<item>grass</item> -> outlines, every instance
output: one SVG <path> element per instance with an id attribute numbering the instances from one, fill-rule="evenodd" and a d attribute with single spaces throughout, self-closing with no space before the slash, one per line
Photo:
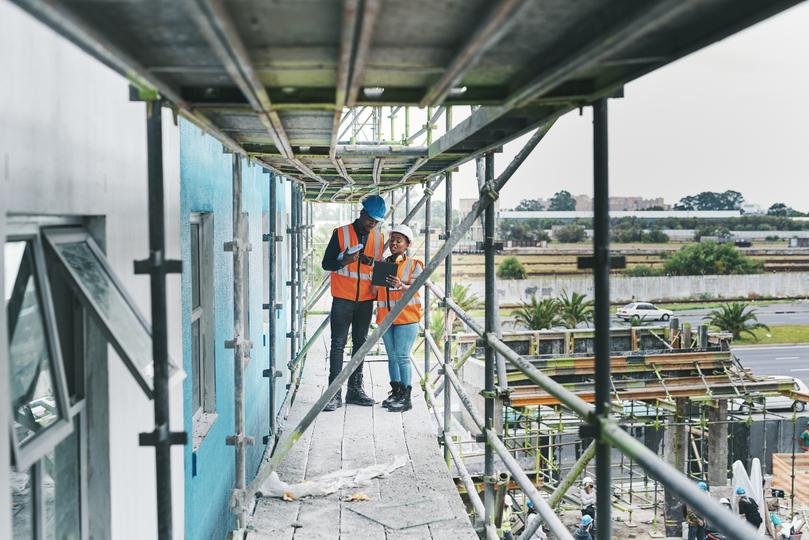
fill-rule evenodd
<path id="1" fill-rule="evenodd" d="M 790 343 L 809 343 L 809 325 L 772 325 L 769 332 L 765 329 L 758 329 L 753 332 L 759 340 L 754 339 L 747 334 L 738 339 L 734 339 L 734 345 L 760 345 Z"/>

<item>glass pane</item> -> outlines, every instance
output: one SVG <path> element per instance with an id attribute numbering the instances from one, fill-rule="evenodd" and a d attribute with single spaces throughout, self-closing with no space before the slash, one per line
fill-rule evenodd
<path id="1" fill-rule="evenodd" d="M 200 237 L 200 228 L 199 224 L 193 223 L 191 225 L 191 276 L 192 310 L 200 305 L 200 271 L 199 267 Z"/>
<path id="2" fill-rule="evenodd" d="M 32 476 L 30 471 L 22 472 L 17 472 L 12 469 L 10 473 L 12 516 L 12 530 L 14 539 L 34 539 L 33 510 L 33 491 L 31 488 L 31 480 Z"/>
<path id="3" fill-rule="evenodd" d="M 52 451 L 42 458 L 43 471 L 43 490 L 45 514 L 45 539 L 50 540 L 80 540 L 81 517 L 80 476 L 79 430 L 74 430 L 71 435 L 64 440 Z"/>
<path id="4" fill-rule="evenodd" d="M 152 387 L 153 371 L 151 337 L 129 304 L 86 242 L 54 243 L 56 248 L 64 259 L 70 271 L 88 294 L 93 306 L 138 372 L 142 374 L 150 387 Z"/>
<path id="5" fill-rule="evenodd" d="M 200 319 L 196 319 L 192 324 L 191 334 L 192 356 L 192 414 L 197 412 L 201 406 L 202 402 L 201 394 L 203 386 L 202 382 L 203 374 L 203 369 L 201 357 L 200 338 Z"/>
<path id="6" fill-rule="evenodd" d="M 6 305 L 8 320 L 12 407 L 14 411 L 14 426 L 20 446 L 57 421 L 61 416 L 56 399 L 50 354 L 42 309 L 39 300 L 38 286 L 34 272 L 34 260 L 31 243 L 24 241 L 5 243 Z"/>

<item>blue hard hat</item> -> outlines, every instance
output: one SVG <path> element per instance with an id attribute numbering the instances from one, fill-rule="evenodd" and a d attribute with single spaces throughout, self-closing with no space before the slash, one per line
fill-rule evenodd
<path id="1" fill-rule="evenodd" d="M 737 495 L 744 495 L 746 494 L 746 490 L 742 487 L 737 487 L 735 492 L 736 492 Z"/>
<path id="2" fill-rule="evenodd" d="M 529 499 L 527 502 L 527 508 L 529 509 L 533 509 L 534 507 L 533 501 Z"/>
<path id="3" fill-rule="evenodd" d="M 582 516 L 581 521 L 581 526 L 587 527 L 588 526 L 592 524 L 593 520 L 591 516 L 586 514 Z"/>
<path id="4" fill-rule="evenodd" d="M 383 198 L 378 195 L 371 195 L 362 201 L 362 205 L 369 217 L 377 221 L 383 221 L 387 212 L 386 204 Z"/>
<path id="5" fill-rule="evenodd" d="M 708 486 L 705 482 L 701 481 L 697 483 L 697 485 L 700 490 L 703 491 L 708 491 Z"/>

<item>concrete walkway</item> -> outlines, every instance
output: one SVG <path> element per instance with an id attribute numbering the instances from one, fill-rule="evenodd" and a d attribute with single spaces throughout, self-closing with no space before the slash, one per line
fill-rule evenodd
<path id="1" fill-rule="evenodd" d="M 407 456 L 407 465 L 396 470 L 387 478 L 375 479 L 370 486 L 346 490 L 324 497 L 288 502 L 278 499 L 258 499 L 252 518 L 250 540 L 323 539 L 469 539 L 477 539 L 455 486 L 444 463 L 421 391 L 413 391 L 413 410 L 403 413 L 390 413 L 379 405 L 372 407 L 346 406 L 333 412 L 322 412 L 292 450 L 279 469 L 280 478 L 289 483 L 313 479 L 334 471 L 391 462 L 397 455 Z M 290 430 L 309 409 L 327 385 L 327 350 L 329 337 L 328 330 L 308 354 L 301 385 L 286 425 Z M 388 386 L 387 366 L 384 356 L 375 356 L 365 363 L 365 390 L 379 403 L 387 396 Z M 351 502 L 342 500 L 357 492 L 367 493 L 371 501 Z"/>

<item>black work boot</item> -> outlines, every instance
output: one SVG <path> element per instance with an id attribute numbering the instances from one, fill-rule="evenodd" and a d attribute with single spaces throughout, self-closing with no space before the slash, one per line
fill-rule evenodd
<path id="1" fill-rule="evenodd" d="M 389 394 L 389 397 L 382 401 L 382 407 L 387 408 L 393 403 L 399 400 L 400 395 L 400 391 L 402 387 L 400 383 L 396 382 L 391 382 L 390 384 L 392 389 Z"/>
<path id="2" fill-rule="evenodd" d="M 401 399 L 391 404 L 388 408 L 388 412 L 402 412 L 407 411 L 412 409 L 411 396 L 412 386 L 407 386 L 402 388 L 401 395 Z"/>
<path id="3" fill-rule="evenodd" d="M 349 379 L 347 392 L 346 395 L 346 404 L 351 404 L 363 406 L 373 406 L 376 402 L 365 393 L 362 384 L 363 380 L 363 376 L 361 372 L 355 372 Z"/>
<path id="4" fill-rule="evenodd" d="M 342 406 L 342 399 L 341 395 L 342 391 L 338 389 L 338 391 L 326 405 L 323 410 L 324 411 L 329 412 L 334 411 Z"/>

